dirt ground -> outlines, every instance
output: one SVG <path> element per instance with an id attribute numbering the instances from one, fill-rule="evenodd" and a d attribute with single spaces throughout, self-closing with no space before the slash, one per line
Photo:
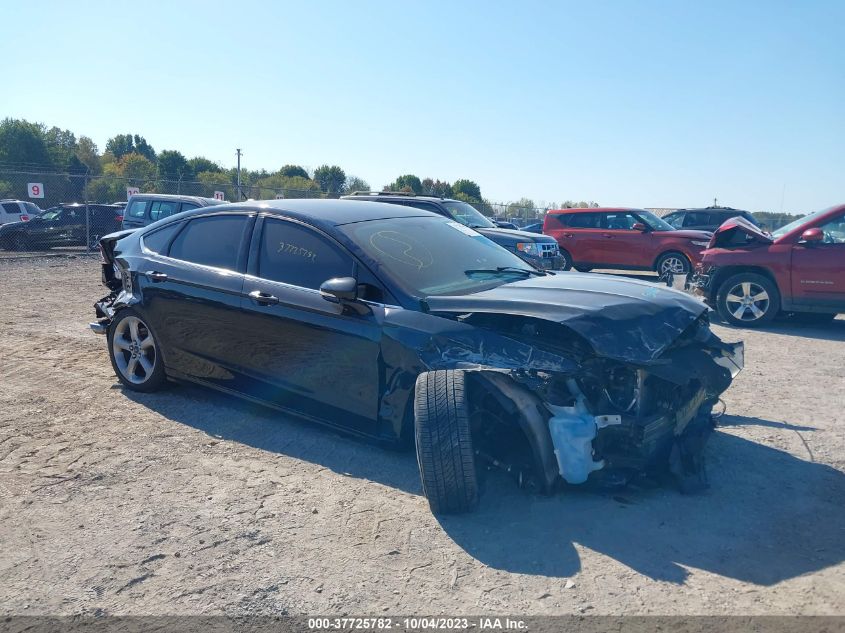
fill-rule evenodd
<path id="1" fill-rule="evenodd" d="M 763 333 L 715 327 L 724 340 L 746 340 L 747 365 L 725 397 L 728 413 L 707 448 L 710 490 L 701 496 L 684 496 L 666 487 L 610 492 L 575 490 L 549 498 L 527 496 L 505 478 L 492 478 L 474 515 L 435 519 L 422 496 L 414 454 L 390 452 L 200 388 L 175 386 L 162 393 L 141 396 L 120 389 L 110 367 L 103 338 L 89 332 L 93 301 L 103 295 L 97 260 L 92 257 L 0 259 L 0 611 L 7 614 L 491 614 L 845 614 L 845 319 L 821 328 L 781 324 Z"/>

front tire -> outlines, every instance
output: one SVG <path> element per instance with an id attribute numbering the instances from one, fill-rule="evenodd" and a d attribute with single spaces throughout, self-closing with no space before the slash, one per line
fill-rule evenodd
<path id="1" fill-rule="evenodd" d="M 572 268 L 572 257 L 570 253 L 564 249 L 560 248 L 559 253 L 562 261 L 560 270 L 567 271 Z"/>
<path id="2" fill-rule="evenodd" d="M 470 420 L 464 371 L 439 370 L 420 374 L 416 382 L 414 409 L 416 450 L 423 490 L 433 513 L 438 514 L 468 512 L 475 507 L 478 497 L 478 483 L 470 429 Z"/>
<path id="3" fill-rule="evenodd" d="M 124 386 L 131 390 L 141 392 L 152 392 L 160 389 L 166 381 L 162 358 L 159 345 L 152 331 L 137 311 L 127 308 L 117 313 L 111 323 L 107 337 L 109 354 L 113 369 L 117 377 Z"/>
<path id="4" fill-rule="evenodd" d="M 722 319 L 735 326 L 748 327 L 756 327 L 764 325 L 772 321 L 780 310 L 780 296 L 776 285 L 769 278 L 750 272 L 733 275 L 721 284 L 717 293 L 717 310 Z"/>

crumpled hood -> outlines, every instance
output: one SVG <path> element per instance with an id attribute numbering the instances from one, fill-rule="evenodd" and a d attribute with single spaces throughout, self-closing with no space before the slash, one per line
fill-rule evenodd
<path id="1" fill-rule="evenodd" d="M 471 313 L 476 312 L 527 316 L 560 323 L 584 337 L 598 355 L 628 362 L 647 363 L 656 359 L 694 322 L 708 309 L 704 303 L 684 293 L 654 284 L 611 275 L 568 272 L 521 280 L 471 295 L 430 297 L 426 302 L 431 312 Z"/>
<path id="2" fill-rule="evenodd" d="M 709 248 L 721 246 L 730 242 L 730 236 L 737 231 L 741 231 L 749 235 L 759 242 L 766 244 L 773 243 L 773 238 L 765 233 L 759 228 L 744 218 L 740 217 L 735 217 L 727 220 L 719 227 L 715 231 L 709 245 Z"/>

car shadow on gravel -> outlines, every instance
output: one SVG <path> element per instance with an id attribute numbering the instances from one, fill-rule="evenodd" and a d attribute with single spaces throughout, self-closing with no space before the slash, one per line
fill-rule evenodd
<path id="1" fill-rule="evenodd" d="M 483 496 L 476 514 L 441 518 L 439 522 L 452 539 L 477 560 L 493 568 L 509 572 L 565 578 L 591 570 L 582 568 L 579 550 L 588 549 L 608 557 L 652 579 L 679 584 L 685 582 L 690 567 L 741 581 L 767 586 L 841 563 L 845 558 L 845 475 L 832 467 L 799 459 L 790 454 L 720 431 L 712 437 L 707 452 L 710 489 L 701 495 L 684 496 L 669 487 L 597 493 L 572 487 L 549 498 L 527 496 L 512 486 L 497 485 Z M 767 426 L 783 426 L 773 422 L 756 421 Z"/>
<path id="2" fill-rule="evenodd" d="M 552 577 L 569 577 L 583 571 L 579 551 L 583 547 L 613 559 L 647 577 L 671 583 L 684 583 L 690 567 L 757 585 L 769 585 L 845 562 L 845 475 L 837 470 L 725 432 L 716 432 L 706 449 L 710 488 L 703 495 L 683 496 L 670 486 L 634 487 L 611 491 L 574 486 L 548 497 L 525 494 L 508 476 L 492 473 L 485 481 L 479 507 L 472 514 L 436 517 L 446 534 L 467 553 L 489 567 L 509 572 Z M 181 386 L 155 395 L 124 391 L 127 397 L 178 423 L 193 427 L 211 436 L 313 463 L 344 475 L 380 483 L 413 494 L 422 494 L 413 452 L 396 452 L 208 390 L 191 386 Z M 815 429 L 754 418 L 724 416 L 721 427 L 756 425 L 808 432 Z"/>
<path id="3" fill-rule="evenodd" d="M 386 449 L 364 439 L 340 433 L 328 427 L 294 418 L 260 405 L 197 386 L 179 385 L 159 393 L 145 394 L 122 390 L 126 397 L 176 422 L 195 428 L 217 439 L 233 441 L 264 451 L 280 454 L 317 464 L 343 475 L 369 480 L 413 494 L 422 494 L 421 485 L 413 452 Z"/>

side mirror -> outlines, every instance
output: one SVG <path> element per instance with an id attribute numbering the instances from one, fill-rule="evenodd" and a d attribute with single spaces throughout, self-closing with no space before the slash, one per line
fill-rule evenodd
<path id="1" fill-rule="evenodd" d="M 352 277 L 343 277 L 339 278 L 332 278 L 322 283 L 319 290 L 323 298 L 328 301 L 335 303 L 341 303 L 352 302 L 357 299 L 358 289 L 358 285 L 356 279 Z"/>
<path id="2" fill-rule="evenodd" d="M 636 231 L 645 232 L 648 228 L 645 224 L 640 222 L 637 222 L 633 224 L 631 228 Z"/>
<path id="3" fill-rule="evenodd" d="M 817 227 L 813 227 L 815 228 L 810 228 L 804 231 L 801 236 L 801 240 L 809 244 L 818 243 L 822 243 L 824 239 L 824 235 L 823 230 Z"/>

